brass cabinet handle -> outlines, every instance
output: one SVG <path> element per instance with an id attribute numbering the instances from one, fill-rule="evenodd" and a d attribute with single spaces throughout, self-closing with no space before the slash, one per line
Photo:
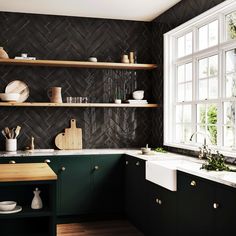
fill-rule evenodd
<path id="1" fill-rule="evenodd" d="M 161 205 L 162 203 L 162 201 L 160 199 L 156 198 L 156 200 L 155 200 L 157 204 Z"/>
<path id="2" fill-rule="evenodd" d="M 139 166 L 140 164 L 139 160 L 137 163 L 136 161 L 136 166 Z"/>
<path id="3" fill-rule="evenodd" d="M 67 169 L 63 166 L 61 169 L 61 171 L 65 171 Z"/>
<path id="4" fill-rule="evenodd" d="M 219 204 L 217 203 L 213 203 L 213 207 L 214 209 L 218 209 L 219 208 Z"/>
<path id="5" fill-rule="evenodd" d="M 124 163 L 127 165 L 130 163 L 127 161 Z"/>
<path id="6" fill-rule="evenodd" d="M 99 166 L 95 166 L 94 169 L 94 170 L 98 170 L 99 168 Z"/>
<path id="7" fill-rule="evenodd" d="M 10 164 L 14 164 L 17 163 L 13 160 L 10 160 L 9 163 Z"/>
<path id="8" fill-rule="evenodd" d="M 190 185 L 194 187 L 197 185 L 196 181 L 192 180 L 194 181 L 191 181 Z"/>
<path id="9" fill-rule="evenodd" d="M 44 159 L 44 163 L 51 163 L 50 159 L 46 159 L 45 161 Z"/>

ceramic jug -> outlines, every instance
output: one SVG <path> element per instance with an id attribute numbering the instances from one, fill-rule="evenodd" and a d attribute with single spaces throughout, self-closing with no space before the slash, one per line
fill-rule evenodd
<path id="1" fill-rule="evenodd" d="M 43 206 L 41 198 L 39 195 L 41 191 L 40 192 L 38 188 L 36 188 L 34 192 L 33 190 L 34 196 L 34 197 L 31 204 L 31 208 L 34 209 L 42 209 Z"/>
<path id="2" fill-rule="evenodd" d="M 0 47 L 0 59 L 9 59 L 9 57 L 7 53 L 3 48 L 4 47 Z"/>
<path id="3" fill-rule="evenodd" d="M 55 103 L 62 103 L 62 97 L 61 92 L 62 88 L 60 87 L 53 87 L 48 90 L 48 95 L 50 99 L 50 102 Z"/>

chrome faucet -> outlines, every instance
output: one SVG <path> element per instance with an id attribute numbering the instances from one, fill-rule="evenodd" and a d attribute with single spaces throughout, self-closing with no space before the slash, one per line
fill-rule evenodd
<path id="1" fill-rule="evenodd" d="M 205 159 L 209 156 L 211 155 L 211 149 L 209 149 L 206 143 L 206 137 L 208 137 L 210 136 L 205 133 L 197 131 L 198 132 L 195 132 L 191 135 L 190 140 L 191 142 L 192 140 L 194 135 L 199 134 L 203 135 L 204 137 L 204 142 L 202 146 L 200 147 L 199 148 L 199 156 L 198 154 L 199 159 Z"/>

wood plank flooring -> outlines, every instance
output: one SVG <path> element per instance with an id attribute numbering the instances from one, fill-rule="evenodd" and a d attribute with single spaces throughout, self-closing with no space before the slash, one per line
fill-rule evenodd
<path id="1" fill-rule="evenodd" d="M 123 220 L 115 220 L 111 221 L 103 221 L 91 222 L 87 222 L 68 224 L 59 224 L 57 227 L 57 236 L 143 236 L 143 234 L 141 233 L 133 226 L 128 222 Z"/>

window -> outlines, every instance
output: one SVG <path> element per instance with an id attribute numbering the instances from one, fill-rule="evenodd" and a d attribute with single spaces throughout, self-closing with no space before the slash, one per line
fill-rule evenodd
<path id="1" fill-rule="evenodd" d="M 165 34 L 164 91 L 164 144 L 170 146 L 185 148 L 195 150 L 203 143 L 205 133 L 208 137 L 208 144 L 214 148 L 224 151 L 231 152 L 236 149 L 236 120 L 235 116 L 236 104 L 236 1 L 228 0 L 219 5 L 171 31 Z M 191 142 L 190 137 L 194 132 L 198 132 Z"/>

